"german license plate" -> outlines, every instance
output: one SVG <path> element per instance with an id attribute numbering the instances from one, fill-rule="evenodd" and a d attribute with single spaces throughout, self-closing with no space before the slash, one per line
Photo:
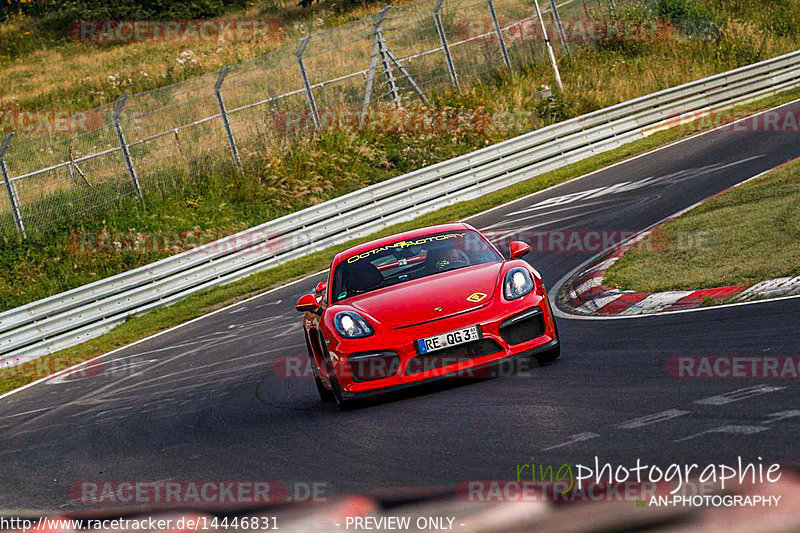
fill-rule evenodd
<path id="1" fill-rule="evenodd" d="M 453 346 L 481 339 L 481 333 L 477 325 L 417 340 L 417 346 L 420 354 L 424 354 L 444 349 Z"/>

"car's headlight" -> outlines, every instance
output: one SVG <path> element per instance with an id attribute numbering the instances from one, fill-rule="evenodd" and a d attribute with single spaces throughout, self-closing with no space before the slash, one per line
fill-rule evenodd
<path id="1" fill-rule="evenodd" d="M 343 311 L 335 315 L 334 322 L 337 331 L 343 338 L 361 338 L 371 336 L 374 332 L 370 325 L 362 316 L 355 312 L 351 311 Z"/>
<path id="2" fill-rule="evenodd" d="M 506 275 L 503 286 L 505 300 L 513 300 L 521 297 L 531 292 L 534 287 L 534 282 L 529 271 L 521 267 L 511 269 Z"/>

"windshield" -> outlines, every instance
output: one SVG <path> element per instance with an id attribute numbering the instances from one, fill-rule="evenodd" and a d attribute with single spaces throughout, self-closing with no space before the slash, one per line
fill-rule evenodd
<path id="1" fill-rule="evenodd" d="M 348 257 L 338 265 L 333 276 L 333 302 L 339 301 L 351 296 L 368 292 L 381 288 L 452 270 L 479 264 L 503 260 L 502 258 L 480 234 L 470 229 L 456 232 L 436 233 L 394 243 L 376 248 Z"/>

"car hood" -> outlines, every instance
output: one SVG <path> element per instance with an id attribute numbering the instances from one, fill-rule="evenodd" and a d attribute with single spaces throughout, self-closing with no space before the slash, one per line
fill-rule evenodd
<path id="1" fill-rule="evenodd" d="M 364 312 L 388 327 L 395 328 L 406 327 L 444 318 L 484 307 L 491 301 L 494 295 L 498 275 L 502 267 L 502 261 L 468 267 L 429 276 L 371 292 L 352 299 L 348 304 L 356 309 Z M 480 293 L 471 300 L 466 299 L 476 293 Z"/>

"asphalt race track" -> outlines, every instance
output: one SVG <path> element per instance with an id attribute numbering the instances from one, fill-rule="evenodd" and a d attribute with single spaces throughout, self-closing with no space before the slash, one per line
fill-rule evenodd
<path id="1" fill-rule="evenodd" d="M 451 486 L 470 479 L 512 479 L 518 463 L 593 465 L 595 455 L 603 462 L 633 466 L 638 457 L 644 463 L 735 463 L 737 455 L 748 461 L 788 465 L 797 459 L 800 413 L 796 382 L 789 379 L 677 379 L 669 376 L 665 366 L 669 357 L 687 355 L 800 356 L 800 298 L 625 320 L 561 320 L 562 361 L 523 373 L 479 381 L 453 380 L 387 396 L 345 413 L 319 401 L 312 380 L 275 375 L 278 358 L 307 355 L 294 303 L 302 293 L 311 291 L 320 275 L 271 292 L 120 351 L 92 365 L 84 379 L 51 379 L 0 400 L 0 510 L 55 511 L 82 507 L 70 500 L 69 487 L 79 481 L 276 480 L 286 485 L 324 483 L 329 492 L 365 492 L 390 487 Z M 800 156 L 797 133 L 739 131 L 728 129 L 707 133 L 469 219 L 474 226 L 494 232 L 569 230 L 638 230 L 748 178 Z M 528 256 L 550 287 L 596 252 L 539 252 Z M 645 179 L 627 190 L 600 189 L 591 197 L 571 197 L 527 211 L 544 200 Z M 785 106 L 800 113 L 800 101 Z"/>

